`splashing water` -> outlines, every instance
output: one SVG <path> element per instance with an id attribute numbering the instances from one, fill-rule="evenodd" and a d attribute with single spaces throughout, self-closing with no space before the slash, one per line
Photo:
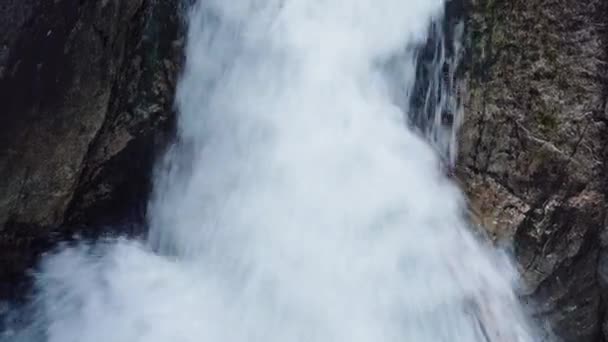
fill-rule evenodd
<path id="1" fill-rule="evenodd" d="M 458 190 L 442 176 L 435 151 L 408 127 L 409 102 L 396 103 L 394 85 L 400 84 L 407 98 L 415 82 L 415 48 L 425 40 L 430 22 L 441 18 L 444 3 L 436 0 L 204 0 L 191 7 L 185 71 L 177 91 L 180 120 L 177 143 L 158 167 L 155 193 L 150 204 L 150 237 L 145 244 L 122 240 L 68 249 L 47 259 L 37 280 L 36 321 L 32 326 L 11 336 L 12 340 L 62 342 L 206 341 L 210 342 L 279 341 L 359 342 L 398 341 L 526 342 L 533 340 L 512 289 L 515 272 L 498 256 L 471 236 L 462 217 L 464 203 Z M 398 59 L 399 73 L 387 76 L 386 66 Z"/>

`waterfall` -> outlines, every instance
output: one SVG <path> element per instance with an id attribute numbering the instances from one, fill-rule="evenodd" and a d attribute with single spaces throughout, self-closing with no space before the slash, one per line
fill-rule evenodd
<path id="1" fill-rule="evenodd" d="M 146 241 L 112 240 L 68 248 L 45 258 L 36 282 L 37 290 L 32 306 L 36 320 L 28 328 L 4 334 L 14 341 L 83 342 L 164 342 L 171 341 L 242 342 L 271 341 L 340 342 L 396 341 L 527 342 L 535 339 L 512 289 L 517 274 L 504 257 L 477 241 L 466 228 L 463 197 L 440 168 L 441 152 L 453 159 L 454 131 L 442 132 L 434 120 L 453 103 L 443 90 L 429 89 L 423 107 L 412 106 L 416 74 L 416 48 L 425 42 L 430 24 L 442 21 L 444 2 L 436 0 L 202 0 L 190 6 L 186 52 L 187 62 L 177 92 L 179 120 L 177 141 L 157 167 L 155 190 L 149 205 L 150 232 Z"/>

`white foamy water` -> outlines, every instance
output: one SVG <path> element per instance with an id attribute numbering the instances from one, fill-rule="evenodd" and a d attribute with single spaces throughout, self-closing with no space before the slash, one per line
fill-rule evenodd
<path id="1" fill-rule="evenodd" d="M 440 18 L 443 2 L 426 0 L 204 0 L 194 6 L 190 16 L 186 68 L 178 89 L 179 141 L 158 168 L 156 190 L 149 207 L 151 233 L 147 242 L 111 241 L 92 247 L 71 248 L 47 258 L 37 281 L 39 291 L 34 304 L 38 318 L 32 326 L 11 336 L 13 340 L 61 342 L 243 342 L 247 341 L 358 342 L 400 341 L 525 342 L 533 340 L 512 289 L 515 273 L 503 259 L 471 237 L 462 216 L 464 205 L 460 192 L 442 175 L 434 149 L 407 128 L 408 107 L 394 105 L 393 91 L 382 66 L 398 54 L 406 97 L 415 79 L 415 59 L 411 47 L 424 41 L 431 20 Z"/>

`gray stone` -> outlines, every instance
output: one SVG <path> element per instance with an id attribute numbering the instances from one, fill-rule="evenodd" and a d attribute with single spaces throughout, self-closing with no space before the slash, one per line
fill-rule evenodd
<path id="1" fill-rule="evenodd" d="M 13 296 L 21 291 L 20 285 L 27 268 L 33 265 L 39 253 L 49 248 L 55 241 L 76 232 L 82 234 L 98 234 L 103 232 L 100 227 L 120 227 L 121 221 L 133 217 L 142 223 L 153 160 L 162 149 L 171 132 L 174 115 L 171 107 L 175 82 L 182 53 L 172 43 L 179 38 L 178 2 L 174 0 L 114 0 L 110 1 L 48 0 L 38 1 L 8 0 L 0 12 L 0 53 L 2 108 L 0 119 L 0 298 Z"/>
<path id="2" fill-rule="evenodd" d="M 603 322 L 602 289 L 598 280 L 598 258 L 605 253 L 600 241 L 606 214 L 606 142 L 608 137 L 606 109 L 607 15 L 608 4 L 604 1 L 548 0 L 507 1 L 475 0 L 470 3 L 471 12 L 468 21 L 469 54 L 466 81 L 468 94 L 465 100 L 464 124 L 461 130 L 461 153 L 458 168 L 459 178 L 469 196 L 473 214 L 497 240 L 505 240 L 512 244 L 526 287 L 521 295 L 532 304 L 530 308 L 536 316 L 549 322 L 555 334 L 564 341 L 600 341 Z"/>

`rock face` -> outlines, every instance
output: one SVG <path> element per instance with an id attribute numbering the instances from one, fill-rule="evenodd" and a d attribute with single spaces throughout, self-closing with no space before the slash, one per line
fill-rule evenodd
<path id="1" fill-rule="evenodd" d="M 474 0 L 469 4 L 468 33 L 469 57 L 467 61 L 467 96 L 465 100 L 464 124 L 461 130 L 461 152 L 458 171 L 470 199 L 473 211 L 496 241 L 513 242 L 515 257 L 521 268 L 525 285 L 522 296 L 532 303 L 531 307 L 536 316 L 549 322 L 554 333 L 564 341 L 599 341 L 608 337 L 608 327 L 605 323 L 605 296 L 608 283 L 608 256 L 605 251 L 608 241 L 605 234 L 608 127 L 607 97 L 608 75 L 608 2 L 600 0 Z"/>
<path id="2" fill-rule="evenodd" d="M 99 1 L 77 0 L 5 0 L 0 7 L 0 91 L 2 95 L 0 123 L 0 299 L 10 297 L 20 290 L 18 285 L 24 270 L 32 265 L 37 255 L 53 242 L 53 236 L 77 232 L 94 234 L 101 225 L 121 225 L 120 219 L 129 218 L 141 221 L 153 160 L 171 132 L 172 124 L 172 95 L 180 60 L 179 21 L 176 0 L 105 0 Z"/>

